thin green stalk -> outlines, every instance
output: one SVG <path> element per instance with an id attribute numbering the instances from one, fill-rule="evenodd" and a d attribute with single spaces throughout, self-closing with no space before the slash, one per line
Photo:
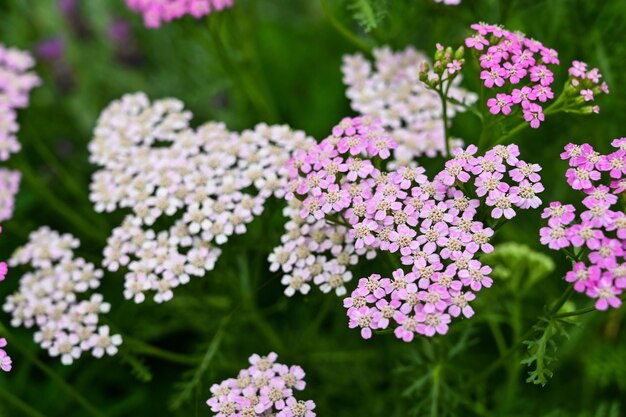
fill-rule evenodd
<path id="1" fill-rule="evenodd" d="M 124 336 L 124 345 L 130 350 L 137 353 L 162 359 L 171 362 L 186 365 L 196 365 L 200 362 L 201 358 L 195 357 L 190 357 L 190 356 L 173 352 L 150 345 L 142 341 Z"/>
<path id="2" fill-rule="evenodd" d="M 1 387 L 0 388 L 0 396 L 5 402 L 10 404 L 20 411 L 24 416 L 33 417 L 46 417 L 46 416 L 23 401 L 8 391 Z"/>
<path id="3" fill-rule="evenodd" d="M 50 367 L 45 364 L 29 351 L 16 341 L 18 340 L 0 323 L 0 333 L 5 334 L 11 339 L 11 346 L 15 347 L 18 351 L 62 388 L 78 403 L 81 405 L 88 414 L 94 417 L 106 417 L 97 408 L 70 385 L 58 374 Z"/>
<path id="4" fill-rule="evenodd" d="M 330 22 L 333 27 L 349 41 L 364 52 L 371 56 L 372 53 L 371 47 L 365 42 L 353 33 L 338 21 L 333 15 L 329 5 L 328 0 L 321 0 L 322 8 L 327 18 Z"/>
<path id="5" fill-rule="evenodd" d="M 549 311 L 548 316 L 550 317 L 554 316 L 567 301 L 571 296 L 573 294 L 574 290 L 573 286 L 569 285 L 568 286 L 564 292 L 561 296 L 555 303 L 551 310 Z"/>
<path id="6" fill-rule="evenodd" d="M 467 386 L 471 386 L 484 379 L 497 369 L 510 357 L 515 354 L 517 350 L 524 346 L 523 342 L 531 336 L 535 331 L 535 327 L 540 321 L 532 326 L 503 354 L 475 377 L 468 382 Z M 555 315 L 567 301 L 573 292 L 573 287 L 570 284 L 562 294 L 555 302 L 553 306 L 547 314 L 548 319 L 558 318 Z"/>
<path id="7" fill-rule="evenodd" d="M 443 88 L 441 85 L 437 91 L 442 102 L 442 118 L 444 130 L 444 136 L 446 156 L 450 158 L 450 146 L 449 133 L 447 107 L 447 99 L 446 95 L 443 90 Z"/>
<path id="8" fill-rule="evenodd" d="M 70 174 L 51 151 L 45 146 L 42 140 L 35 140 L 34 145 L 35 149 L 44 161 L 62 178 L 63 182 L 75 195 L 80 197 L 84 196 L 86 188 L 78 183 L 73 175 Z"/>
<path id="9" fill-rule="evenodd" d="M 30 186 L 34 188 L 38 195 L 61 217 L 78 228 L 87 236 L 93 239 L 97 242 L 101 242 L 106 240 L 107 236 L 98 232 L 98 229 L 85 220 L 68 205 L 54 194 L 46 185 L 41 182 L 32 169 L 26 162 L 20 154 L 13 158 L 18 163 L 17 167 L 21 172 L 24 179 Z"/>
<path id="10" fill-rule="evenodd" d="M 598 310 L 593 306 L 589 306 L 589 307 L 577 310 L 570 312 L 566 312 L 558 314 L 553 317 L 556 319 L 560 319 L 581 315 L 596 311 Z"/>
<path id="11" fill-rule="evenodd" d="M 433 378 L 433 382 L 431 392 L 431 402 L 430 417 L 438 417 L 438 406 L 440 394 L 440 390 L 441 376 L 442 366 L 439 362 L 434 369 L 432 374 Z"/>
<path id="12" fill-rule="evenodd" d="M 279 351 L 286 351 L 286 346 L 279 334 L 274 329 L 265 319 L 263 315 L 258 309 L 254 301 L 254 298 L 252 294 L 252 288 L 248 264 L 244 255 L 240 255 L 237 260 L 240 271 L 239 271 L 242 293 L 242 300 L 244 307 L 250 314 L 250 319 L 269 342 Z"/>

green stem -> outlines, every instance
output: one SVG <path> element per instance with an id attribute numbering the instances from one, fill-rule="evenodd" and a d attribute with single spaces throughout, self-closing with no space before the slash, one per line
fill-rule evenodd
<path id="1" fill-rule="evenodd" d="M 555 319 L 559 319 L 571 317 L 586 314 L 591 312 L 598 311 L 597 310 L 594 305 L 589 307 L 585 308 L 578 310 L 577 310 L 570 312 L 566 312 L 558 314 L 557 313 L 554 317 Z"/>
<path id="2" fill-rule="evenodd" d="M 82 198 L 85 194 L 86 187 L 77 182 L 74 176 L 70 175 L 69 173 L 58 160 L 54 154 L 45 146 L 42 140 L 35 140 L 34 145 L 35 149 L 41 157 L 63 180 L 63 184 L 70 188 L 76 196 Z"/>
<path id="3" fill-rule="evenodd" d="M 539 321 L 532 326 L 503 354 L 475 377 L 468 382 L 467 386 L 472 386 L 481 381 L 497 369 L 510 357 L 515 354 L 517 350 L 524 346 L 523 342 L 531 336 L 535 331 L 535 326 L 542 321 Z M 554 306 L 548 311 L 548 319 L 552 319 L 558 316 L 554 316 L 567 301 L 573 292 L 573 287 L 569 284 L 568 286 L 561 296 L 556 300 Z"/>
<path id="4" fill-rule="evenodd" d="M 17 167 L 20 171 L 25 181 L 37 192 L 38 196 L 47 202 L 49 206 L 61 217 L 81 230 L 88 237 L 99 243 L 106 240 L 107 236 L 98 232 L 98 229 L 85 220 L 68 205 L 57 197 L 46 185 L 41 182 L 32 169 L 21 155 L 19 154 L 13 158 L 17 163 Z"/>
<path id="5" fill-rule="evenodd" d="M 349 41 L 368 55 L 372 55 L 371 47 L 365 42 L 353 33 L 339 22 L 334 16 L 331 11 L 330 6 L 327 0 L 321 0 L 322 8 L 327 18 L 335 29 L 341 34 Z"/>
<path id="6" fill-rule="evenodd" d="M 438 417 L 438 406 L 440 394 L 440 387 L 442 366 L 440 362 L 433 370 L 433 383 L 431 391 L 431 402 L 430 417 Z"/>
<path id="7" fill-rule="evenodd" d="M 45 364 L 29 351 L 16 341 L 17 340 L 0 322 L 0 333 L 5 334 L 11 339 L 11 346 L 15 347 L 18 351 L 61 387 L 82 406 L 87 413 L 95 417 L 106 417 L 97 408 L 70 385 L 58 374 L 51 368 Z"/>
<path id="8" fill-rule="evenodd" d="M 444 130 L 444 137 L 445 145 L 446 157 L 450 158 L 450 141 L 448 127 L 447 101 L 447 97 L 443 90 L 443 86 L 441 84 L 437 91 L 442 102 L 442 119 Z"/>
<path id="9" fill-rule="evenodd" d="M 570 297 L 573 294 L 574 290 L 573 286 L 569 285 L 568 286 L 564 292 L 561 296 L 555 303 L 551 310 L 549 311 L 548 315 L 551 319 L 553 315 L 554 316 L 567 301 Z"/>
<path id="10" fill-rule="evenodd" d="M 136 353 L 159 358 L 167 361 L 184 365 L 196 365 L 200 362 L 201 358 L 193 357 L 165 350 L 148 344 L 142 341 L 124 336 L 124 345 L 130 350 Z"/>
<path id="11" fill-rule="evenodd" d="M 13 406 L 17 409 L 19 409 L 22 414 L 21 415 L 32 417 L 46 417 L 46 416 L 23 401 L 8 391 L 1 387 L 0 388 L 0 395 L 5 401 Z"/>

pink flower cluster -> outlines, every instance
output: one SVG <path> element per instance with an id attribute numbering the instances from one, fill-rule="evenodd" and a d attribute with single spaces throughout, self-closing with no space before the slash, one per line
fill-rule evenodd
<path id="1" fill-rule="evenodd" d="M 481 23 L 470 26 L 477 32 L 465 40 L 466 46 L 481 52 L 480 65 L 482 69 L 480 76 L 487 88 L 501 88 L 500 92 L 486 102 L 491 113 L 508 115 L 519 105 L 524 118 L 532 128 L 538 128 L 545 118 L 542 105 L 555 97 L 551 87 L 554 80 L 554 76 L 548 65 L 559 65 L 558 54 L 555 50 L 543 46 L 541 42 L 528 38 L 519 33 L 511 32 L 499 26 Z"/>
<path id="2" fill-rule="evenodd" d="M 344 303 L 347 308 L 351 327 L 361 327 L 363 337 L 370 338 L 372 330 L 387 328 L 392 318 L 399 327 L 395 335 L 406 341 L 411 341 L 415 332 L 431 336 L 436 332 L 445 333 L 451 316 L 473 315 L 466 302 L 474 298 L 472 291 L 491 286 L 490 268 L 481 264 L 475 257 L 480 251 L 488 253 L 494 248 L 488 243 L 494 231 L 476 219 L 479 209 L 484 205 L 495 225 L 515 217 L 516 209 L 536 208 L 542 203 L 537 194 L 543 191 L 539 173 L 540 167 L 520 160 L 517 145 L 497 146 L 482 156 L 476 156 L 476 147 L 472 145 L 464 150 L 459 148 L 454 151 L 454 158 L 446 162 L 445 167 L 431 182 L 421 167 L 403 167 L 388 173 L 377 168 L 396 145 L 376 119 L 365 116 L 352 119 L 346 118 L 333 129 L 333 133 L 310 152 L 298 152 L 289 165 L 294 179 L 291 185 L 293 192 L 286 197 L 302 199 L 301 217 L 321 219 L 350 227 L 349 234 L 356 250 L 371 249 L 399 253 L 403 265 L 411 266 L 412 272 L 406 275 L 402 269 L 395 270 L 393 279 L 382 278 L 376 274 L 360 280 L 358 287 Z"/>
<path id="3" fill-rule="evenodd" d="M 238 133 L 228 131 L 222 123 L 206 123 L 195 129 L 188 125 L 192 116 L 178 99 L 163 99 L 151 103 L 145 94 L 139 93 L 126 96 L 112 103 L 102 112 L 89 147 L 91 161 L 103 167 L 92 178 L 90 198 L 98 212 L 127 208 L 131 211 L 120 226 L 114 229 L 105 249 L 103 265 L 111 271 L 126 267 L 124 296 L 138 303 L 143 302 L 147 293 L 154 292 L 155 302 L 164 302 L 173 298 L 173 289 L 213 269 L 222 251 L 217 245 L 224 245 L 233 235 L 246 233 L 248 223 L 263 212 L 265 202 L 272 197 L 282 198 L 288 185 L 288 172 L 285 165 L 295 150 L 313 148 L 316 140 L 286 126 L 257 125 L 254 129 Z"/>
<path id="4" fill-rule="evenodd" d="M 27 107 L 29 102 L 29 95 L 31 90 L 40 84 L 40 80 L 34 73 L 29 71 L 35 64 L 34 60 L 29 53 L 12 48 L 8 48 L 0 43 L 0 161 L 7 161 L 11 155 L 20 151 L 21 147 L 16 137 L 19 127 L 17 119 L 17 109 Z M 13 214 L 15 195 L 19 188 L 20 176 L 19 172 L 0 169 L 0 221 L 10 219 Z"/>
<path id="5" fill-rule="evenodd" d="M 554 250 L 563 250 L 576 260 L 572 270 L 566 274 L 566 281 L 574 284 L 574 290 L 596 300 L 595 307 L 599 310 L 605 310 L 610 307 L 619 307 L 621 303 L 620 296 L 626 287 L 626 265 L 624 261 L 626 253 L 626 215 L 619 205 L 621 196 L 626 189 L 626 138 L 614 139 L 611 144 L 618 150 L 606 155 L 599 154 L 590 144 L 577 145 L 569 143 L 561 155 L 562 159 L 568 160 L 570 168 L 566 172 L 567 181 L 572 189 L 584 192 L 582 203 L 585 209 L 577 217 L 574 205 L 554 202 L 544 210 L 543 217 L 548 219 L 548 226 L 540 229 L 541 243 Z"/>
<path id="6" fill-rule="evenodd" d="M 109 327 L 105 325 L 99 325 L 99 315 L 109 312 L 110 304 L 104 302 L 102 294 L 92 293 L 88 299 L 80 297 L 98 287 L 103 276 L 103 272 L 90 263 L 81 258 L 74 258 L 74 250 L 80 245 L 79 241 L 70 235 L 62 235 L 45 227 L 31 233 L 28 244 L 16 250 L 9 262 L 11 266 L 29 265 L 34 269 L 21 277 L 18 291 L 7 297 L 3 309 L 12 315 L 11 323 L 14 327 L 23 326 L 27 328 L 36 327 L 34 340 L 53 357 L 60 356 L 63 364 L 68 365 L 79 358 L 83 352 L 91 351 L 92 355 L 100 359 L 104 354 L 115 355 L 122 340 L 121 335 L 111 335 Z"/>
<path id="7" fill-rule="evenodd" d="M 342 68 L 344 82 L 347 87 L 346 95 L 350 99 L 352 108 L 361 114 L 377 118 L 393 138 L 398 145 L 393 151 L 394 165 L 408 165 L 418 156 L 434 157 L 438 154 L 445 154 L 444 131 L 442 117 L 442 104 L 436 92 L 428 88 L 419 79 L 421 64 L 429 59 L 426 55 L 410 47 L 402 51 L 395 52 L 386 47 L 373 50 L 374 64 L 360 54 L 344 56 Z M 459 101 L 470 105 L 477 99 L 476 95 L 460 87 L 461 77 L 459 76 L 453 82 L 448 95 Z M 447 111 L 448 118 L 453 118 L 463 107 L 450 104 Z M 461 140 L 453 140 L 455 146 L 461 146 Z M 432 70 L 429 75 L 435 76 Z"/>
<path id="8" fill-rule="evenodd" d="M 296 365 L 288 366 L 276 362 L 277 354 L 272 352 L 267 356 L 252 355 L 249 359 L 250 367 L 241 370 L 236 378 L 229 378 L 211 387 L 212 396 L 207 402 L 216 417 L 233 417 L 237 416 L 246 417 L 315 417 L 315 403 L 310 400 L 306 401 L 298 400 L 294 397 L 294 391 L 301 391 L 305 389 L 306 384 L 304 380 L 305 373 L 301 367 Z"/>
<path id="9" fill-rule="evenodd" d="M 578 61 L 573 61 L 572 65 L 569 69 L 568 72 L 570 76 L 570 84 L 575 90 L 576 94 L 580 96 L 584 102 L 590 104 L 595 101 L 595 97 L 600 94 L 608 94 L 609 92 L 608 85 L 603 80 L 601 83 L 602 75 L 598 68 L 588 69 L 588 65 L 584 62 Z M 597 105 L 591 106 L 591 111 L 595 113 L 599 113 L 600 107 Z"/>
<path id="10" fill-rule="evenodd" d="M 7 345 L 8 344 L 6 339 L 4 338 L 0 338 L 0 369 L 5 372 L 10 372 L 12 368 L 12 360 L 11 358 L 4 349 Z"/>
<path id="11" fill-rule="evenodd" d="M 461 0 L 433 0 L 437 3 L 442 3 L 446 5 L 459 5 L 461 2 Z"/>
<path id="12" fill-rule="evenodd" d="M 0 338 L 0 368 L 5 372 L 9 372 L 12 367 L 12 362 L 11 358 L 3 348 L 7 346 L 7 342 L 5 338 Z M 6 262 L 2 261 L 0 263 L 0 282 L 3 281 L 6 277 L 8 270 Z M 2 228 L 0 226 L 0 233 L 2 232 Z"/>
<path id="13" fill-rule="evenodd" d="M 142 14 L 144 19 L 145 26 L 149 28 L 159 28 L 162 22 L 169 22 L 173 20 L 178 19 L 188 14 L 196 18 L 200 18 L 211 13 L 213 11 L 219 11 L 233 6 L 235 0 L 126 0 L 127 6 L 131 9 Z"/>

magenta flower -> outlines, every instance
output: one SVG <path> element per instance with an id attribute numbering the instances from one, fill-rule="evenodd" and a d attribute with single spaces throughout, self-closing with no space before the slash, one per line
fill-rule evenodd
<path id="1" fill-rule="evenodd" d="M 182 17 L 187 14 L 191 15 L 196 18 L 200 18 L 211 13 L 213 11 L 219 11 L 233 6 L 234 0 L 126 0 L 127 5 L 130 9 L 140 13 L 143 15 L 145 26 L 149 28 L 159 28 L 162 22 L 169 22 Z"/>
<path id="2" fill-rule="evenodd" d="M 541 243 L 545 245 L 548 245 L 550 249 L 557 250 L 570 246 L 570 240 L 566 236 L 566 230 L 561 226 L 556 226 L 554 227 L 545 227 L 540 229 Z"/>
<path id="3" fill-rule="evenodd" d="M 490 108 L 490 113 L 495 115 L 501 112 L 505 115 L 508 115 L 511 111 L 511 105 L 512 101 L 510 97 L 506 94 L 497 94 L 496 98 L 492 98 L 488 99 L 487 104 Z"/>
<path id="4" fill-rule="evenodd" d="M 549 207 L 544 209 L 541 218 L 549 218 L 548 222 L 549 226 L 553 227 L 561 225 L 568 225 L 574 220 L 575 216 L 575 210 L 574 206 L 570 204 L 566 205 L 562 205 L 560 202 L 551 202 Z"/>
<path id="5" fill-rule="evenodd" d="M 541 122 L 545 121 L 545 115 L 543 114 L 543 110 L 541 106 L 535 103 L 528 102 L 527 104 L 522 106 L 523 110 L 524 118 L 526 121 L 530 123 L 531 128 L 538 128 Z"/>
<path id="6" fill-rule="evenodd" d="M 464 285 L 469 286 L 474 291 L 479 291 L 483 286 L 488 288 L 492 286 L 493 280 L 488 275 L 492 270 L 489 266 L 483 265 L 477 260 L 471 260 L 466 269 L 461 270 L 458 274 Z"/>
<path id="7" fill-rule="evenodd" d="M 500 67 L 492 66 L 489 70 L 485 70 L 481 72 L 480 77 L 484 82 L 485 87 L 489 88 L 493 88 L 494 86 L 501 87 L 503 86 L 505 81 L 503 77 L 507 75 L 506 69 Z"/>

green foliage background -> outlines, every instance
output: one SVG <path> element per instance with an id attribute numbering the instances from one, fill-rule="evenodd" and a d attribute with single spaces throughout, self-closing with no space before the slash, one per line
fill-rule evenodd
<path id="1" fill-rule="evenodd" d="M 479 294 L 475 319 L 456 322 L 448 336 L 405 344 L 386 334 L 364 342 L 356 331 L 349 330 L 340 299 L 314 291 L 307 297 L 284 298 L 279 275 L 270 273 L 265 259 L 283 232 L 282 203 L 274 200 L 246 234 L 228 242 L 214 272 L 178 289 L 173 301 L 159 306 L 150 301 L 137 305 L 122 298 L 123 275 L 107 274 L 101 290 L 113 306 L 109 321 L 127 337 L 125 347 L 117 357 L 96 360 L 86 355 L 71 367 L 63 367 L 34 344 L 31 330 L 10 329 L 14 372 L 0 376 L 0 416 L 208 416 L 209 385 L 237 373 L 251 353 L 278 352 L 282 363 L 303 365 L 309 385 L 301 397 L 316 400 L 318 416 L 410 416 L 414 415 L 505 416 L 619 416 L 626 411 L 626 337 L 622 310 L 579 316 L 572 325 L 560 322 L 531 335 L 531 354 L 544 341 L 554 374 L 544 387 L 527 383 L 522 348 L 508 355 L 494 372 L 482 373 L 523 336 L 565 288 L 562 278 L 569 261 L 538 245 L 539 210 L 523 214 L 502 229 L 497 242 L 510 242 L 485 260 L 495 267 L 493 288 Z M 155 30 L 144 29 L 141 17 L 128 11 L 122 0 L 82 0 L 72 21 L 61 14 L 55 1 L 0 0 L 0 42 L 31 51 L 42 40 L 61 36 L 68 46 L 63 61 L 38 63 L 37 70 L 45 83 L 32 94 L 32 105 L 19 113 L 23 151 L 7 163 L 25 174 L 14 218 L 5 224 L 0 246 L 1 260 L 26 241 L 27 233 L 44 224 L 82 239 L 81 255 L 98 263 L 106 238 L 123 214 L 95 215 L 86 195 L 92 167 L 88 162 L 86 147 L 100 110 L 122 94 L 142 90 L 154 98 L 173 96 L 182 99 L 195 115 L 195 123 L 221 119 L 233 130 L 249 129 L 259 122 L 286 123 L 321 139 L 341 117 L 351 114 L 340 75 L 341 56 L 359 49 L 334 29 L 319 2 L 312 0 L 237 0 L 236 8 L 200 21 L 184 19 Z M 563 84 L 568 63 L 577 58 L 601 68 L 612 94 L 601 98 L 602 113 L 589 117 L 551 115 L 539 130 L 525 130 L 517 139 L 525 159 L 542 164 L 545 187 L 544 202 L 572 198 L 564 180 L 565 164 L 557 157 L 565 143 L 588 141 L 604 151 L 611 139 L 625 135 L 623 111 L 626 107 L 626 3 L 622 0 L 464 0 L 460 7 L 445 7 L 428 0 L 340 0 L 326 2 L 333 17 L 369 45 L 389 45 L 396 49 L 412 45 L 431 54 L 437 41 L 453 47 L 462 43 L 471 23 L 485 21 L 520 30 L 558 50 L 562 63 L 555 86 Z M 469 113 L 456 118 L 452 133 L 470 142 L 476 139 L 481 129 Z M 131 39 L 122 49 L 106 34 L 115 18 L 131 24 Z M 1 299 L 16 289 L 21 271 L 14 269 L 0 287 Z M 375 261 L 358 267 L 356 278 L 376 271 L 390 273 L 388 265 Z M 584 296 L 574 296 L 564 309 L 583 308 L 591 303 Z M 479 83 L 476 74 L 467 73 L 463 84 L 476 92 Z M 95 405 L 89 412 L 76 396 Z M 1 313 L 2 323 L 8 323 L 8 314 Z"/>

